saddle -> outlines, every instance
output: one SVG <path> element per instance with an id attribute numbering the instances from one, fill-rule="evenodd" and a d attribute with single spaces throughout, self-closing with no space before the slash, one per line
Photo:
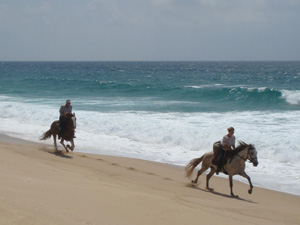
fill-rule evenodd
<path id="1" fill-rule="evenodd" d="M 213 144 L 213 149 L 214 157 L 212 161 L 212 162 L 214 165 L 218 165 L 220 159 L 220 155 L 219 154 L 222 149 L 222 146 L 221 141 L 218 141 Z"/>
<path id="2" fill-rule="evenodd" d="M 213 157 L 212 161 L 212 165 L 213 164 L 218 166 L 217 175 L 219 172 L 219 170 L 223 169 L 224 174 L 228 174 L 224 167 L 224 166 L 231 157 L 227 154 L 226 153 L 228 152 L 225 152 L 225 155 L 223 159 L 221 158 L 221 154 L 219 154 L 220 152 L 223 148 L 221 142 L 222 141 L 218 141 L 213 144 L 214 159 Z"/>

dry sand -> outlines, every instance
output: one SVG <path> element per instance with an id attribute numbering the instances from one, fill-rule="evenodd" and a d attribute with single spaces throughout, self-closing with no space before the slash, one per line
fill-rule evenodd
<path id="1" fill-rule="evenodd" d="M 45 145 L 27 142 L 0 134 L 0 225 L 19 224 L 25 225 L 30 224 L 71 224 L 136 225 L 201 224 L 236 224 L 240 225 L 249 224 L 300 224 L 300 197 L 255 187 L 252 195 L 248 195 L 248 185 L 234 181 L 234 192 L 241 198 L 231 198 L 227 179 L 212 177 L 210 186 L 215 188 L 214 192 L 205 191 L 205 176 L 201 176 L 199 187 L 189 187 L 189 180 L 184 177 L 183 168 L 141 160 L 73 152 L 66 154 L 55 154 L 53 148 Z"/>

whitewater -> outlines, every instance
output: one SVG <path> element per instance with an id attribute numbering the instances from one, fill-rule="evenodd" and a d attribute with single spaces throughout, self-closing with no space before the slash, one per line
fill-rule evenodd
<path id="1" fill-rule="evenodd" d="M 263 64 L 215 63 L 135 63 L 74 63 L 31 63 L 21 65 L 4 63 L 0 69 L 0 133 L 37 142 L 42 134 L 49 129 L 52 121 L 57 120 L 59 108 L 68 97 L 72 100 L 73 110 L 76 114 L 77 120 L 75 151 L 90 153 L 130 157 L 184 166 L 192 159 L 212 150 L 212 144 L 221 139 L 227 132 L 226 128 L 231 126 L 235 128 L 236 140 L 254 144 L 258 152 L 259 165 L 255 168 L 248 162 L 246 171 L 252 179 L 253 185 L 293 194 L 300 195 L 300 148 L 298 142 L 300 135 L 300 115 L 299 111 L 300 95 L 299 85 L 300 81 L 299 63 L 288 63 L 294 65 L 293 70 L 285 64 L 271 63 Z M 245 182 L 244 178 L 235 175 L 234 179 Z M 267 71 L 264 77 L 257 76 L 263 71 Z M 52 139 L 42 143 L 53 144 Z M 290 75 L 282 77 L 287 70 Z"/>

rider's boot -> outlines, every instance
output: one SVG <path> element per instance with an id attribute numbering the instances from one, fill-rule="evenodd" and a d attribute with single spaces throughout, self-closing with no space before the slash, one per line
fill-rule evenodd
<path id="1" fill-rule="evenodd" d="M 220 171 L 220 170 L 219 166 L 216 171 L 216 175 L 218 175 Z"/>

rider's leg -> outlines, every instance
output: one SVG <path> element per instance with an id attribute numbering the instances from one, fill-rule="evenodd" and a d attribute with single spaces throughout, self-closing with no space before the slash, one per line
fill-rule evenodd
<path id="1" fill-rule="evenodd" d="M 217 168 L 216 174 L 218 175 L 220 171 L 223 164 L 225 154 L 225 150 L 223 149 L 221 149 L 219 153 L 218 167 Z"/>
<path id="2" fill-rule="evenodd" d="M 58 139 L 60 139 L 64 131 L 65 125 L 65 118 L 62 116 L 60 116 L 59 121 L 59 130 Z"/>
<path id="3" fill-rule="evenodd" d="M 218 159 L 220 152 L 221 151 L 215 152 L 214 150 L 214 156 L 212 160 L 212 164 L 217 165 L 218 165 Z"/>
<path id="4" fill-rule="evenodd" d="M 217 165 L 218 165 L 218 159 L 220 151 L 222 148 L 221 143 L 219 142 L 215 142 L 213 145 L 213 150 L 214 156 L 212 160 L 212 164 Z"/>

